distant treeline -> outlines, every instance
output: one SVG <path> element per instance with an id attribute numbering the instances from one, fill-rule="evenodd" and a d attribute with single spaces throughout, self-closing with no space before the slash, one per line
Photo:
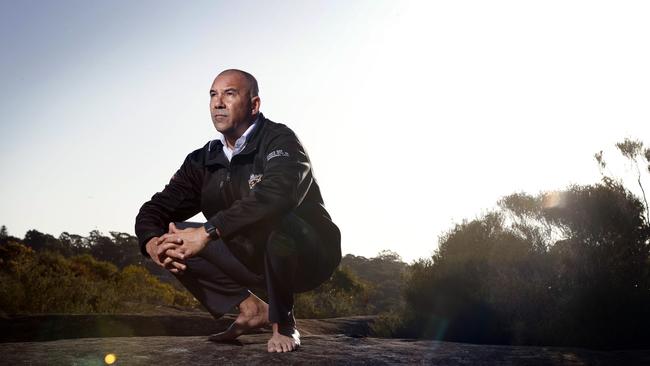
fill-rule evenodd
<path id="1" fill-rule="evenodd" d="M 141 255 L 136 237 L 126 233 L 112 232 L 107 236 L 96 230 L 84 236 L 64 232 L 58 238 L 35 230 L 29 230 L 22 239 L 8 235 L 7 227 L 1 226 L 0 231 L 0 312 L 7 314 L 53 313 L 118 313 L 154 310 L 155 306 L 170 306 L 184 308 L 201 307 L 172 275 Z M 396 253 L 385 251 L 375 258 L 370 259 L 348 255 L 343 258 L 343 265 L 337 269 L 331 279 L 313 291 L 297 295 L 296 302 L 296 314 L 303 318 L 322 318 L 354 315 L 375 314 L 397 308 L 400 303 L 400 274 L 407 268 Z M 265 296 L 263 289 L 259 295 Z"/>
<path id="2" fill-rule="evenodd" d="M 650 343 L 650 228 L 648 221 L 648 206 L 642 181 L 643 172 L 650 172 L 650 149 L 644 150 L 641 141 L 626 140 L 616 146 L 629 161 L 641 196 L 635 196 L 618 180 L 605 173 L 606 167 L 602 152 L 595 155 L 603 173 L 602 183 L 592 185 L 573 186 L 561 191 L 541 193 L 535 196 L 523 193 L 512 194 L 500 200 L 498 209 L 474 220 L 461 222 L 440 238 L 438 248 L 431 258 L 423 259 L 410 266 L 404 289 L 405 307 L 384 317 L 375 324 L 375 331 L 385 335 L 407 337 L 422 337 L 464 342 L 514 344 L 583 346 L 605 348 L 628 347 L 648 347 Z"/>

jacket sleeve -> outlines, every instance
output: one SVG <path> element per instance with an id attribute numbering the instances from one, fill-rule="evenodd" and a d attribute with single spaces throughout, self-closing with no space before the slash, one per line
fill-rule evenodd
<path id="1" fill-rule="evenodd" d="M 248 196 L 236 201 L 227 209 L 220 211 L 210 218 L 209 222 L 217 228 L 222 236 L 227 238 L 250 225 L 264 220 L 278 218 L 296 208 L 303 200 L 313 180 L 309 159 L 297 137 L 290 130 L 271 139 L 266 148 L 262 147 L 259 153 L 263 154 L 263 167 L 262 178 L 253 188 Z"/>
<path id="2" fill-rule="evenodd" d="M 189 154 L 181 166 L 161 192 L 154 193 L 150 201 L 143 204 L 136 218 L 135 231 L 138 238 L 141 252 L 144 256 L 148 257 L 145 247 L 146 243 L 153 237 L 160 236 L 166 233 L 170 222 L 183 221 L 193 216 L 200 211 L 200 195 L 202 184 L 202 170 L 197 161 L 201 149 Z"/>

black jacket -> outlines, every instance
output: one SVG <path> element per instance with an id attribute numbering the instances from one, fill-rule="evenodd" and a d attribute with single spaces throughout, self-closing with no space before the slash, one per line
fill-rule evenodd
<path id="1" fill-rule="evenodd" d="M 143 255 L 148 256 L 144 247 L 150 238 L 164 234 L 170 222 L 184 221 L 200 212 L 218 229 L 223 239 L 237 257 L 250 267 L 260 270 L 260 256 L 270 232 L 276 228 L 284 215 L 295 214 L 315 229 L 329 253 L 323 261 L 334 268 L 340 260 L 340 232 L 325 209 L 318 185 L 313 176 L 310 161 L 298 138 L 287 126 L 270 121 L 260 114 L 257 126 L 250 137 L 244 150 L 228 161 L 223 152 L 223 144 L 217 139 L 189 154 L 182 165 L 162 191 L 157 193 L 142 206 L 136 218 L 135 229 Z"/>

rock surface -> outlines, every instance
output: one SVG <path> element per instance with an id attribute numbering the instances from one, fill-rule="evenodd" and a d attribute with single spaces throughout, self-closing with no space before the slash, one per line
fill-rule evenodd
<path id="1" fill-rule="evenodd" d="M 235 317 L 234 315 L 227 315 L 215 321 L 210 314 L 201 312 L 197 313 L 175 312 L 164 315 L 160 314 L 150 315 L 135 314 L 79 315 L 38 315 L 22 316 L 0 319 L 0 342 L 48 341 L 52 340 L 76 338 L 153 336 L 190 336 L 209 335 L 225 329 L 231 324 Z M 353 336 L 366 336 L 370 334 L 370 324 L 374 320 L 374 316 L 356 316 L 352 317 L 314 320 L 310 319 L 298 319 L 298 325 L 302 334 L 332 334 L 341 333 Z"/>
<path id="2" fill-rule="evenodd" d="M 418 341 L 398 339 L 358 338 L 342 335 L 312 335 L 303 337 L 303 345 L 298 351 L 284 354 L 269 354 L 266 350 L 267 334 L 243 335 L 238 343 L 228 344 L 208 342 L 204 336 L 171 337 L 167 336 L 135 337 L 86 338 L 39 342 L 0 343 L 1 364 L 12 365 L 105 365 L 104 358 L 108 353 L 117 356 L 114 365 L 290 365 L 316 364 L 320 365 L 341 364 L 359 365 L 424 364 L 449 365 L 650 365 L 650 351 L 599 352 L 575 349 L 478 345 L 431 341 Z"/>
<path id="3" fill-rule="evenodd" d="M 607 352 L 570 348 L 479 345 L 425 340 L 387 339 L 367 337 L 372 317 L 358 317 L 318 320 L 299 320 L 303 345 L 298 351 L 285 354 L 269 354 L 266 350 L 266 343 L 270 335 L 268 331 L 242 336 L 234 343 L 215 343 L 207 341 L 206 334 L 227 324 L 231 319 L 215 322 L 208 317 L 194 316 L 181 319 L 170 315 L 164 318 L 136 316 L 106 316 L 51 316 L 5 319 L 1 323 L 3 337 L 15 340 L 0 342 L 0 365 L 105 365 L 105 356 L 112 353 L 116 358 L 114 365 L 286 365 L 316 364 L 371 365 L 413 364 L 458 365 L 650 365 L 650 350 L 612 351 Z M 71 332 L 67 327 L 75 328 L 84 323 L 89 324 L 81 333 Z M 65 334 L 77 335 L 76 339 L 61 339 Z M 78 336 L 92 333 L 104 335 L 83 338 Z M 195 334 L 169 335 L 169 332 L 190 333 Z M 40 342 L 34 339 L 53 339 Z M 154 335 L 161 332 L 168 335 Z M 15 332 L 25 332 L 22 336 Z M 46 329 L 45 325 L 55 328 Z"/>

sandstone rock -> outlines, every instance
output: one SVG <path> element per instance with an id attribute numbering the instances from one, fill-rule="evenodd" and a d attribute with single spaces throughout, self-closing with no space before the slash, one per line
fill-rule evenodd
<path id="1" fill-rule="evenodd" d="M 445 342 L 417 340 L 365 338 L 351 337 L 344 335 L 311 335 L 303 337 L 303 345 L 298 351 L 284 354 L 269 354 L 266 350 L 267 334 L 243 335 L 239 342 L 230 344 L 212 343 L 202 336 L 172 337 L 168 336 L 92 338 L 71 339 L 43 342 L 0 343 L 0 364 L 13 365 L 25 364 L 34 365 L 103 365 L 106 354 L 114 354 L 116 358 L 115 365 L 302 365 L 306 364 L 327 365 L 386 365 L 399 364 L 420 365 L 424 364 L 446 365 L 650 365 L 650 351 L 601 352 L 576 349 L 479 345 Z"/>
<path id="2" fill-rule="evenodd" d="M 266 343 L 270 335 L 269 331 L 242 336 L 236 343 L 215 343 L 208 341 L 206 335 L 227 325 L 231 317 L 217 322 L 206 316 L 190 316 L 168 315 L 163 317 L 135 315 L 126 316 L 106 315 L 102 316 L 50 316 L 4 319 L 0 322 L 3 336 L 14 340 L 0 342 L 0 365 L 105 365 L 105 355 L 115 354 L 115 365 L 302 365 L 306 364 L 327 365 L 387 365 L 398 364 L 421 365 L 425 364 L 444 365 L 650 365 L 650 350 L 622 351 L 605 352 L 570 348 L 482 345 L 422 340 L 372 338 L 367 336 L 372 317 L 357 317 L 317 320 L 299 320 L 304 344 L 298 351 L 285 354 L 269 354 L 266 350 Z M 62 339 L 65 334 L 77 335 L 72 339 Z M 104 336 L 81 337 L 85 334 L 104 334 Z M 22 335 L 13 332 L 24 332 L 22 341 L 17 341 Z M 45 341 L 35 341 L 35 339 L 54 339 Z M 163 333 L 168 335 L 152 335 L 156 333 Z M 76 329 L 85 325 L 85 330 Z M 54 324 L 54 328 L 45 328 Z"/>

